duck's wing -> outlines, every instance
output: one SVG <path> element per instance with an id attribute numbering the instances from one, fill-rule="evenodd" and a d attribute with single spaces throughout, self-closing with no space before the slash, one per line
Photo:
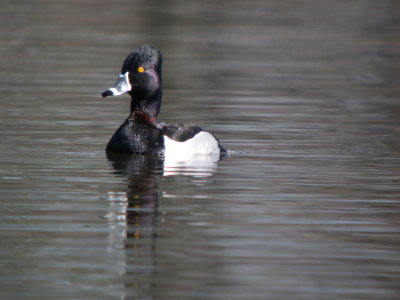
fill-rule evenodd
<path id="1" fill-rule="evenodd" d="M 203 129 L 193 124 L 184 124 L 180 123 L 176 124 L 168 123 L 164 123 L 162 126 L 162 130 L 164 135 L 168 137 L 170 139 L 177 142 L 184 142 L 192 138 L 199 133 L 203 131 Z"/>

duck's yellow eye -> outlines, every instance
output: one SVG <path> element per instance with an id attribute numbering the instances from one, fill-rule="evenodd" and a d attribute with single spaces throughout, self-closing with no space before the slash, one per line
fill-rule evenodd
<path id="1" fill-rule="evenodd" d="M 144 72 L 144 68 L 143 67 L 139 67 L 137 70 L 139 71 L 137 72 L 141 72 L 139 73 Z"/>

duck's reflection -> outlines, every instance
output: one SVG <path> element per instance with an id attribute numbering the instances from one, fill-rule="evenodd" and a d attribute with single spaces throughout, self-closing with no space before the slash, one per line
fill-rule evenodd
<path id="1" fill-rule="evenodd" d="M 116 154 L 108 153 L 107 157 L 115 171 L 113 172 L 118 176 L 123 176 L 127 181 L 127 187 L 125 191 L 114 192 L 108 195 L 111 202 L 120 201 L 120 209 L 117 209 L 118 219 L 126 223 L 126 239 L 132 238 L 136 240 L 143 237 L 153 236 L 154 232 L 149 229 L 156 228 L 157 219 L 158 195 L 159 191 L 158 187 L 159 179 L 162 175 L 163 169 L 163 161 L 161 157 L 148 155 L 132 155 Z M 124 248 L 132 246 L 131 244 L 127 243 Z"/>
<path id="2" fill-rule="evenodd" d="M 172 157 L 166 156 L 164 159 L 164 166 L 163 171 L 164 176 L 179 175 L 201 177 L 207 177 L 212 175 L 216 171 L 217 167 L 217 162 L 219 159 L 219 154 L 215 155 L 198 155 L 187 157 L 178 157 L 174 156 Z"/>
<path id="3" fill-rule="evenodd" d="M 124 288 L 129 295 L 144 296 L 149 292 L 151 282 L 150 278 L 154 270 L 156 251 L 155 243 L 160 221 L 158 208 L 160 193 L 169 191 L 160 191 L 159 185 L 163 180 L 164 176 L 168 176 L 168 183 L 172 183 L 175 176 L 179 182 L 179 176 L 208 177 L 216 171 L 218 158 L 212 157 L 195 157 L 183 160 L 150 155 L 128 155 L 107 153 L 107 157 L 111 164 L 115 175 L 126 179 L 126 188 L 108 192 L 108 200 L 111 206 L 107 216 L 111 228 L 110 241 L 110 250 L 118 261 L 116 265 L 118 266 L 120 275 L 124 278 Z"/>

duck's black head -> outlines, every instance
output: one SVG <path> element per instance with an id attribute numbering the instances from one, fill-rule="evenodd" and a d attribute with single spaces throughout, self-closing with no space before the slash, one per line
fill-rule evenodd
<path id="1" fill-rule="evenodd" d="M 130 94 L 132 98 L 131 107 L 131 112 L 138 110 L 145 112 L 148 115 L 153 117 L 157 116 L 161 104 L 162 88 L 161 73 L 162 57 L 160 51 L 148 45 L 143 45 L 128 55 L 124 62 L 120 73 L 114 86 L 102 93 L 103 97 L 120 95 L 126 92 Z"/>

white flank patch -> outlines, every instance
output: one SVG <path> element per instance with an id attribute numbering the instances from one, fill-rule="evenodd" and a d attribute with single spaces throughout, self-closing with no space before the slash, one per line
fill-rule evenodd
<path id="1" fill-rule="evenodd" d="M 215 171 L 217 166 L 216 162 L 220 159 L 220 151 L 217 140 L 209 133 L 204 131 L 200 132 L 191 139 L 184 142 L 179 142 L 172 140 L 166 136 L 164 136 L 165 149 L 164 156 L 164 176 L 175 175 L 182 175 L 198 177 L 206 177 L 211 176 Z"/>
<path id="2" fill-rule="evenodd" d="M 192 138 L 184 142 L 178 142 L 171 139 L 166 136 L 164 136 L 165 151 L 164 155 L 166 159 L 170 159 L 178 161 L 182 161 L 194 156 L 210 156 L 215 157 L 219 160 L 220 151 L 217 140 L 209 133 L 204 131 L 201 131 Z"/>

